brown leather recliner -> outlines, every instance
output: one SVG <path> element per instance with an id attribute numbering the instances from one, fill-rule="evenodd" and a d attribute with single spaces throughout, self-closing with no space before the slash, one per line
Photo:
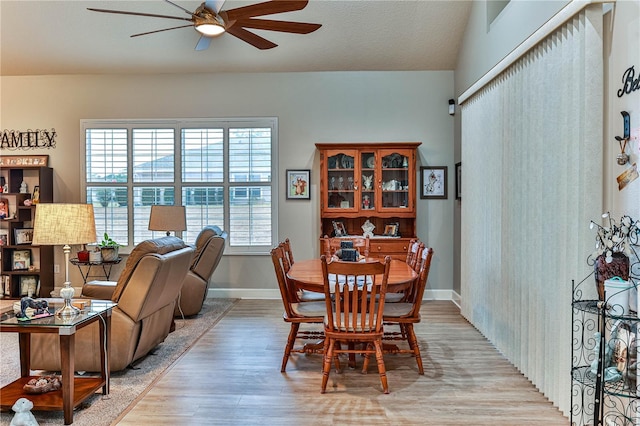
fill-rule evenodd
<path id="1" fill-rule="evenodd" d="M 225 248 L 225 242 L 228 234 L 216 226 L 205 226 L 197 237 L 195 246 L 196 250 L 190 269 L 185 278 L 174 313 L 175 317 L 190 316 L 198 314 L 202 308 L 209 286 L 210 279 L 221 259 Z"/>
<path id="2" fill-rule="evenodd" d="M 193 256 L 194 250 L 178 238 L 170 236 L 146 241 L 136 246 L 127 259 L 126 265 L 115 286 L 110 282 L 87 283 L 83 289 L 82 297 L 97 299 L 109 299 L 119 304 L 113 309 L 111 324 L 110 371 L 119 371 L 146 355 L 166 338 L 170 331 L 176 301 Z M 78 331 L 75 341 L 75 371 L 101 371 L 99 326 L 97 322 Z M 31 369 L 57 371 L 61 370 L 58 336 L 53 334 L 31 334 Z"/>

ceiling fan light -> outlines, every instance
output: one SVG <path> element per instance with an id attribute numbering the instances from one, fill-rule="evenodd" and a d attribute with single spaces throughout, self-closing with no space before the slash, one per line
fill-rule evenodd
<path id="1" fill-rule="evenodd" d="M 225 32 L 225 28 L 221 24 L 217 23 L 204 23 L 195 26 L 195 29 L 200 33 L 205 36 L 211 36 L 211 37 L 219 35 Z"/>

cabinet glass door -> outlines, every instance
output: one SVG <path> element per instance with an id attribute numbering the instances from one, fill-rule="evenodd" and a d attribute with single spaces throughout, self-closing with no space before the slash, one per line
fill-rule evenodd
<path id="1" fill-rule="evenodd" d="M 387 210 L 406 209 L 410 202 L 409 191 L 414 191 L 414 188 L 410 188 L 411 185 L 409 173 L 409 153 L 402 151 L 383 150 L 380 152 L 381 158 L 381 182 L 380 186 L 381 192 L 381 203 L 380 210 Z"/>
<path id="2" fill-rule="evenodd" d="M 328 208 L 345 211 L 354 211 L 358 209 L 360 200 L 356 197 L 357 188 L 356 172 L 356 153 L 351 151 L 334 152 L 327 153 L 327 196 L 328 194 L 327 204 Z"/>
<path id="3" fill-rule="evenodd" d="M 361 169 L 360 206 L 362 210 L 372 210 L 376 208 L 377 202 L 375 195 L 375 185 L 377 181 L 376 176 L 376 157 L 375 152 L 371 151 L 371 152 L 360 152 L 361 160 Z"/>

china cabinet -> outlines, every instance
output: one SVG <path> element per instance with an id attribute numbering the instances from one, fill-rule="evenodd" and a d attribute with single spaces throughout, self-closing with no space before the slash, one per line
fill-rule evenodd
<path id="1" fill-rule="evenodd" d="M 0 298 L 19 298 L 23 296 L 49 297 L 54 287 L 54 257 L 53 246 L 35 246 L 30 243 L 33 232 L 33 223 L 38 203 L 53 203 L 53 170 L 49 167 L 27 166 L 3 166 L 0 170 L 0 179 L 3 183 L 0 195 L 0 202 L 4 208 L 0 213 L 0 249 Z"/>
<path id="2" fill-rule="evenodd" d="M 366 229 L 374 226 L 371 242 L 371 255 L 380 257 L 387 255 L 402 259 L 406 254 L 410 239 L 416 237 L 416 152 L 420 142 L 400 143 L 316 143 L 320 156 L 321 236 L 338 236 L 342 233 L 349 235 L 363 235 Z"/>

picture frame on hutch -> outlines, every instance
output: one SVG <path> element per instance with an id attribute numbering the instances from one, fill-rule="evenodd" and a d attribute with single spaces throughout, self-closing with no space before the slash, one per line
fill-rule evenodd
<path id="1" fill-rule="evenodd" d="M 334 233 L 335 237 L 341 237 L 346 236 L 348 235 L 344 224 L 342 221 L 333 221 Z"/>
<path id="2" fill-rule="evenodd" d="M 310 169 L 304 169 L 302 170 L 286 170 L 286 186 L 287 184 L 286 198 L 293 200 L 310 200 Z"/>
<path id="3" fill-rule="evenodd" d="M 420 199 L 447 199 L 447 166 L 436 166 L 432 167 L 420 167 Z"/>

